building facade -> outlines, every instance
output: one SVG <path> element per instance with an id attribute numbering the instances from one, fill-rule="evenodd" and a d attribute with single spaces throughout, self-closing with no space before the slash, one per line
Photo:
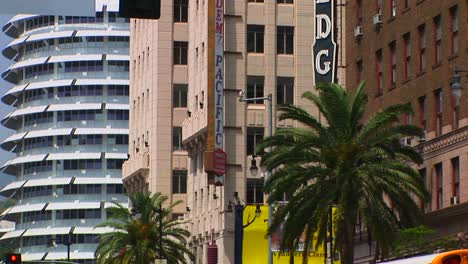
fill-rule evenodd
<path id="1" fill-rule="evenodd" d="M 117 16 L 118 4 L 103 4 L 98 0 L 96 17 L 28 15 L 15 15 L 3 28 L 3 33 L 15 39 L 3 49 L 3 55 L 12 60 L 12 64 L 1 76 L 14 85 L 1 97 L 4 103 L 15 108 L 2 121 L 2 125 L 14 131 L 12 135 L 3 140 L 1 148 L 16 153 L 16 157 L 6 162 L 2 167 L 3 172 L 16 176 L 15 180 L 1 190 L 2 195 L 13 198 L 17 201 L 15 205 L 3 212 L 1 218 L 16 222 L 15 230 L 4 234 L 0 239 L 13 246 L 22 255 L 23 261 L 56 260 L 67 259 L 69 252 L 71 261 L 82 263 L 94 263 L 94 252 L 97 246 L 99 235 L 109 230 L 95 226 L 106 220 L 106 209 L 114 202 L 127 205 L 128 201 L 125 195 L 121 177 L 122 162 L 127 159 L 128 142 L 129 50 L 129 21 Z"/>
<path id="2" fill-rule="evenodd" d="M 313 113 L 318 111 L 301 99 L 302 92 L 314 90 L 312 45 L 314 41 L 314 1 L 305 0 L 225 1 L 202 0 L 194 1 L 175 0 L 162 2 L 159 21 L 131 20 L 130 128 L 130 159 L 124 164 L 123 175 L 126 186 L 130 191 L 145 190 L 162 193 L 170 196 L 172 200 L 183 199 L 187 203 L 176 210 L 176 214 L 184 214 L 185 219 L 189 221 L 188 227 L 192 235 L 189 244 L 196 256 L 195 263 L 207 263 L 208 245 L 213 242 L 217 244 L 218 263 L 234 263 L 234 213 L 228 210 L 229 203 L 237 199 L 244 204 L 262 204 L 266 201 L 263 192 L 263 175 L 251 175 L 249 169 L 253 158 L 259 163 L 259 158 L 253 156 L 254 146 L 268 131 L 268 103 L 261 100 L 251 103 L 239 102 L 239 91 L 244 90 L 247 98 L 260 97 L 272 94 L 273 104 L 290 103 L 301 105 Z M 205 153 L 208 149 L 208 131 L 212 124 L 209 117 L 214 110 L 210 108 L 209 89 L 213 74 L 210 69 L 215 53 L 209 29 L 213 26 L 215 4 L 224 3 L 224 16 L 216 17 L 224 23 L 218 30 L 226 35 L 221 53 L 224 57 L 223 92 L 224 123 L 223 145 L 227 156 L 227 169 L 223 186 L 215 186 L 208 181 L 208 175 L 205 171 Z M 337 61 L 339 82 L 344 84 L 344 38 L 338 37 Z M 342 36 L 344 1 L 338 1 L 335 21 L 338 31 L 334 36 Z M 275 111 L 273 117 L 273 129 L 299 125 L 289 121 L 277 121 Z"/>
<path id="3" fill-rule="evenodd" d="M 410 103 L 415 114 L 401 117 L 401 122 L 418 125 L 426 132 L 423 138 L 402 138 L 402 144 L 413 146 L 419 150 L 425 162 L 417 167 L 431 195 L 430 203 L 420 205 L 425 211 L 425 224 L 436 230 L 439 237 L 455 235 L 459 232 L 468 232 L 468 226 L 465 220 L 468 215 L 468 142 L 468 77 L 466 73 L 460 72 L 463 89 L 459 100 L 452 95 L 451 84 L 455 69 L 468 68 L 468 41 L 467 37 L 468 3 L 464 0 L 450 0 L 446 1 L 424 0 L 413 1 L 403 0 L 378 0 L 374 1 L 354 0 L 347 3 L 346 23 L 350 29 L 354 27 L 354 34 L 347 35 L 347 88 L 354 88 L 365 79 L 369 98 L 369 114 L 393 104 L 402 103 Z M 367 262 L 373 254 L 365 242 L 363 246 L 357 249 L 356 257 L 362 262 Z"/>

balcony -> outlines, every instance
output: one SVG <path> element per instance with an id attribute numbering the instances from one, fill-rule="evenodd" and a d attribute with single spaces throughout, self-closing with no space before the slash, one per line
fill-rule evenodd
<path id="1" fill-rule="evenodd" d="M 190 138 L 200 133 L 207 127 L 207 114 L 206 109 L 201 109 L 196 112 L 197 113 L 192 113 L 191 117 L 189 117 L 185 119 L 182 125 L 182 141 L 184 142 Z"/>
<path id="2" fill-rule="evenodd" d="M 146 178 L 148 177 L 150 165 L 150 157 L 149 153 L 146 152 L 142 153 L 137 153 L 136 155 L 132 155 L 129 160 L 124 163 L 122 169 L 122 176 L 124 183 L 129 191 L 132 192 L 132 188 L 135 187 L 134 181 L 141 181 L 142 183 L 146 183 Z"/>

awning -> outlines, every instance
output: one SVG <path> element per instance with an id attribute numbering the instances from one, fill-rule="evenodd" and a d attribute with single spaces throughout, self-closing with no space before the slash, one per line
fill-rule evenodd
<path id="1" fill-rule="evenodd" d="M 5 186 L 0 192 L 3 192 L 9 190 L 17 189 L 22 187 L 22 186 L 27 182 L 23 180 L 21 181 L 15 181 Z"/>
<path id="2" fill-rule="evenodd" d="M 101 157 L 101 152 L 77 152 L 75 153 L 51 153 L 47 158 L 47 160 L 71 160 L 90 159 L 100 159 Z"/>
<path id="3" fill-rule="evenodd" d="M 40 58 L 30 59 L 18 62 L 13 65 L 10 69 L 11 70 L 12 70 L 25 67 L 34 65 L 43 64 L 47 61 L 48 57 L 42 57 Z"/>
<path id="4" fill-rule="evenodd" d="M 106 135 L 119 134 L 128 135 L 129 131 L 128 129 L 108 128 L 77 128 L 74 133 L 74 135 L 82 135 L 101 134 L 108 134 Z"/>
<path id="5" fill-rule="evenodd" d="M 73 259 L 93 259 L 95 258 L 95 254 L 94 252 L 86 251 L 88 252 L 78 251 L 72 251 L 74 252 L 70 252 L 70 258 Z M 49 252 L 46 257 L 45 260 L 56 260 L 67 259 L 67 252 Z"/>
<path id="6" fill-rule="evenodd" d="M 118 31 L 100 30 L 78 30 L 75 36 L 78 37 L 97 36 L 130 36 L 130 32 L 128 31 Z"/>
<path id="7" fill-rule="evenodd" d="M 26 14 L 18 14 L 20 15 L 16 15 L 11 18 L 7 23 L 11 23 L 25 19 L 39 16 L 40 15 Z"/>
<path id="8" fill-rule="evenodd" d="M 29 84 L 22 84 L 24 85 L 19 85 L 12 88 L 5 93 L 4 96 L 7 95 L 23 91 L 28 85 Z"/>
<path id="9" fill-rule="evenodd" d="M 41 260 L 45 254 L 45 252 L 37 253 L 33 253 L 25 252 L 27 253 L 22 253 L 22 261 L 34 261 Z"/>
<path id="10" fill-rule="evenodd" d="M 46 110 L 49 112 L 59 111 L 78 110 L 99 110 L 102 108 L 102 104 L 98 103 L 84 103 L 80 104 L 62 104 L 50 105 L 48 109 Z"/>
<path id="11" fill-rule="evenodd" d="M 105 159 L 126 159 L 124 160 L 128 159 L 128 153 L 105 153 Z"/>
<path id="12" fill-rule="evenodd" d="M 76 177 L 74 181 L 74 184 L 122 184 L 122 178 L 106 178 L 98 177 L 100 178 L 81 177 Z"/>
<path id="13" fill-rule="evenodd" d="M 66 37 L 70 37 L 72 36 L 74 31 L 54 31 L 56 32 L 52 32 L 36 34 L 31 35 L 27 41 L 28 42 L 40 40 L 53 39 Z"/>
<path id="14" fill-rule="evenodd" d="M 12 209 L 7 212 L 7 214 L 21 213 L 23 212 L 36 211 L 42 211 L 46 204 L 45 203 L 41 203 L 39 204 L 34 204 L 18 205 L 11 208 Z M 2 214 L 3 216 L 3 213 Z"/>
<path id="15" fill-rule="evenodd" d="M 9 116 L 12 117 L 24 115 L 36 113 L 40 113 L 44 112 L 47 107 L 47 105 L 45 106 L 37 106 L 24 108 L 13 111 L 11 115 Z"/>
<path id="16" fill-rule="evenodd" d="M 62 129 L 52 129 L 44 130 L 30 131 L 25 137 L 25 138 L 29 138 L 44 137 L 48 136 L 67 135 L 71 135 L 72 129 L 73 128 L 64 128 Z"/>
<path id="17" fill-rule="evenodd" d="M 47 206 L 46 210 L 57 210 L 76 209 L 98 209 L 102 206 L 100 202 L 64 202 L 62 203 L 51 203 Z"/>
<path id="18" fill-rule="evenodd" d="M 129 81 L 128 79 L 124 80 L 126 79 L 77 79 L 75 83 L 75 85 L 129 85 Z"/>
<path id="19" fill-rule="evenodd" d="M 2 143 L 13 141 L 16 141 L 24 138 L 27 133 L 28 132 L 21 132 L 23 133 L 14 134 L 10 136 L 4 140 L 3 141 Z"/>
<path id="20" fill-rule="evenodd" d="M 98 61 L 102 60 L 103 54 L 80 54 L 76 55 L 65 55 L 53 56 L 49 59 L 49 63 L 60 62 L 79 61 Z"/>
<path id="21" fill-rule="evenodd" d="M 63 80 L 53 80 L 40 82 L 30 83 L 26 89 L 27 90 L 31 90 L 45 88 L 54 87 L 69 86 L 72 84 L 73 80 L 74 79 L 65 79 Z"/>
<path id="22" fill-rule="evenodd" d="M 20 37 L 15 39 L 9 43 L 6 47 L 10 47 L 16 45 L 24 43 L 29 36 L 22 36 L 24 37 Z"/>
<path id="23" fill-rule="evenodd" d="M 106 60 L 109 61 L 128 61 L 130 60 L 130 56 L 129 55 L 113 54 L 107 54 L 106 56 Z"/>
<path id="24" fill-rule="evenodd" d="M 106 202 L 104 207 L 106 208 L 117 207 L 116 205 L 110 202 Z M 128 203 L 117 203 L 119 204 L 126 208 L 128 208 Z"/>
<path id="25" fill-rule="evenodd" d="M 12 238 L 17 238 L 22 236 L 25 231 L 25 229 L 20 229 L 22 230 L 15 230 L 7 233 L 3 235 L 0 239 L 1 240 Z"/>
<path id="26" fill-rule="evenodd" d="M 63 234 L 67 234 L 70 232 L 71 228 L 72 227 L 55 227 L 51 228 L 50 227 L 46 228 L 40 228 L 28 229 L 23 235 L 23 237 L 32 236 L 40 236 L 58 234 L 58 235 Z"/>
<path id="27" fill-rule="evenodd" d="M 36 179 L 32 179 L 28 180 L 24 187 L 42 186 L 59 185 L 66 185 L 71 183 L 72 178 L 70 177 L 67 178 L 52 178 Z"/>
<path id="28" fill-rule="evenodd" d="M 8 165 L 20 164 L 23 163 L 36 162 L 43 161 L 46 156 L 46 154 L 40 154 L 36 155 L 31 155 L 23 156 L 12 159 L 10 163 Z"/>
<path id="29" fill-rule="evenodd" d="M 106 104 L 105 109 L 118 110 L 129 110 L 129 105 L 127 104 L 113 104 L 110 103 Z"/>
<path id="30" fill-rule="evenodd" d="M 115 230 L 113 229 L 115 228 L 105 227 L 75 227 L 74 231 L 73 229 L 73 234 L 100 234 L 109 233 Z"/>

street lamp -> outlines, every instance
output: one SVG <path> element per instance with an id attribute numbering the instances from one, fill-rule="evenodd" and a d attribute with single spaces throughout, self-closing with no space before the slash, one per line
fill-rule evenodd
<path id="1" fill-rule="evenodd" d="M 70 259 L 70 248 L 73 243 L 72 244 L 71 237 L 71 232 L 69 232 L 66 241 L 62 236 L 62 240 L 58 242 L 60 242 L 64 245 L 67 246 L 67 260 L 69 263 Z M 48 242 L 48 247 L 56 247 L 57 245 L 57 239 L 55 238 L 50 238 Z"/>
<path id="2" fill-rule="evenodd" d="M 453 95 L 455 99 L 455 103 L 456 107 L 458 107 L 461 96 L 461 94 L 463 87 L 461 84 L 461 76 L 458 74 L 461 72 L 468 72 L 468 69 L 454 69 L 454 74 L 452 77 L 452 81 L 451 85 L 452 91 L 452 95 Z"/>
<path id="3" fill-rule="evenodd" d="M 163 233 L 162 226 L 162 222 L 164 210 L 161 205 L 155 210 L 159 215 L 159 228 L 158 226 L 159 232 L 159 238 L 158 242 L 159 246 L 159 252 L 158 250 L 159 259 L 163 259 L 163 255 L 162 239 Z M 136 220 L 141 218 L 142 214 L 138 209 L 134 208 L 132 208 L 131 211 L 131 216 L 133 220 Z"/>
<path id="4" fill-rule="evenodd" d="M 239 93 L 239 102 L 249 102 L 263 100 L 263 101 L 268 100 L 269 126 L 269 137 L 273 136 L 273 99 L 272 94 L 267 94 L 269 95 L 265 97 L 245 98 L 244 91 L 240 90 Z M 258 172 L 258 168 L 256 164 L 255 156 L 253 156 L 252 163 L 250 168 L 250 172 L 255 176 Z M 272 264 L 271 238 L 268 234 L 268 264 Z M 270 228 L 272 216 L 272 208 L 270 204 L 268 204 L 268 228 Z M 267 172 L 264 178 L 264 182 L 266 183 L 271 172 Z M 270 145 L 270 152 L 272 151 L 272 147 Z"/>

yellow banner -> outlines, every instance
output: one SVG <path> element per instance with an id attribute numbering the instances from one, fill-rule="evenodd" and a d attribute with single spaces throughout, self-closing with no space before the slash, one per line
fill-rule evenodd
<path id="1" fill-rule="evenodd" d="M 254 264 L 268 264 L 268 239 L 266 235 L 268 227 L 268 206 L 261 206 L 261 215 L 255 219 L 255 221 L 244 229 L 243 248 L 243 263 Z M 281 231 L 271 237 L 272 242 L 273 260 L 273 264 L 289 264 L 289 252 L 285 252 L 279 251 L 279 241 L 281 237 Z M 324 264 L 324 254 L 323 247 L 321 247 L 316 251 L 310 251 L 308 262 L 310 264 Z M 245 208 L 243 217 L 244 225 L 251 221 L 255 216 L 256 205 L 250 205 Z M 297 250 L 294 254 L 294 263 L 302 263 L 303 254 L 302 250 Z M 339 261 L 334 261 L 333 264 L 339 264 Z"/>

